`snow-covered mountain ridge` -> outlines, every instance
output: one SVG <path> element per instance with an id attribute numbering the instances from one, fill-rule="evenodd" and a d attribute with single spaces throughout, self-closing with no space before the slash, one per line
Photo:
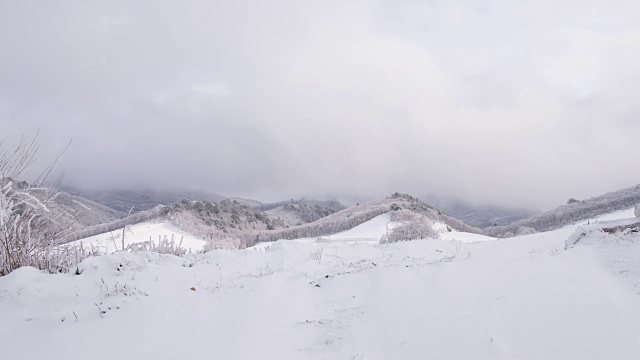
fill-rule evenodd
<path id="1" fill-rule="evenodd" d="M 338 211 L 342 206 L 335 202 L 296 203 L 276 206 L 265 212 L 256 207 L 230 200 L 214 203 L 186 200 L 167 206 L 160 207 L 134 214 L 128 219 L 122 219 L 111 223 L 99 225 L 74 234 L 67 241 L 75 241 L 101 234 L 107 237 L 111 236 L 110 232 L 120 233 L 125 224 L 134 225 L 139 223 L 153 221 L 158 222 L 167 221 L 174 227 L 197 238 L 208 242 L 207 248 L 240 248 L 253 245 L 257 242 L 330 235 L 351 229 L 380 215 L 401 210 L 417 214 L 434 223 L 442 224 L 450 230 L 454 230 L 480 233 L 479 229 L 467 225 L 408 195 L 396 193 L 388 197 L 368 202 Z M 289 212 L 299 223 L 303 220 L 317 220 L 290 227 L 287 220 L 282 219 L 283 212 Z"/>
<path id="2" fill-rule="evenodd" d="M 570 199 L 568 203 L 550 211 L 538 214 L 530 218 L 518 221 L 508 225 L 491 227 L 484 229 L 486 235 L 497 237 L 506 237 L 534 232 L 547 231 L 559 228 L 560 227 L 583 220 L 593 219 L 601 215 L 633 207 L 640 203 L 640 185 L 634 186 L 587 199 L 582 201 Z"/>

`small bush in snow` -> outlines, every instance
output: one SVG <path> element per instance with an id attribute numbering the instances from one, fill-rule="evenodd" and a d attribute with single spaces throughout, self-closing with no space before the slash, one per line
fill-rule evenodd
<path id="1" fill-rule="evenodd" d="M 634 212 L 636 217 L 640 217 L 640 204 L 639 204 L 635 206 L 635 210 Z"/>
<path id="2" fill-rule="evenodd" d="M 311 259 L 316 261 L 320 264 L 322 259 L 323 249 L 324 248 L 319 248 L 315 251 L 310 251 L 310 257 Z"/>

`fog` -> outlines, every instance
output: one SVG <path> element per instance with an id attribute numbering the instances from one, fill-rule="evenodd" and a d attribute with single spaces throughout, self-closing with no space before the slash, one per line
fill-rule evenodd
<path id="1" fill-rule="evenodd" d="M 546 208 L 565 202 L 569 197 L 584 198 L 640 183 L 639 119 L 640 64 L 640 3 L 629 1 L 222 1 L 35 1 L 0 3 L 0 135 L 10 141 L 38 131 L 43 162 L 52 158 L 74 139 L 58 166 L 73 185 L 85 188 L 201 188 L 231 196 L 244 196 L 268 201 L 301 196 L 374 198 L 396 191 L 420 195 L 432 193 L 479 203 Z"/>

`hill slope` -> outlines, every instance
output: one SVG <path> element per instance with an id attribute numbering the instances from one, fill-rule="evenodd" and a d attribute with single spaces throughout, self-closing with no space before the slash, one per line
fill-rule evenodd
<path id="1" fill-rule="evenodd" d="M 574 200 L 567 204 L 557 208 L 505 226 L 498 226 L 485 229 L 485 233 L 490 236 L 499 237 L 509 237 L 514 235 L 553 230 L 568 224 L 574 223 L 583 220 L 591 219 L 603 214 L 630 208 L 640 203 L 640 185 L 608 193 L 582 201 Z"/>
<path id="2" fill-rule="evenodd" d="M 380 215 L 387 213 L 404 209 L 423 215 L 432 221 L 442 223 L 454 230 L 476 233 L 480 234 L 481 230 L 468 225 L 443 213 L 418 199 L 405 194 L 396 193 L 386 198 L 375 200 L 342 210 L 311 223 L 274 231 L 262 232 L 255 234 L 255 238 L 245 238 L 245 242 L 249 245 L 254 243 L 266 241 L 275 241 L 281 239 L 292 239 L 323 236 L 333 234 L 351 229 Z"/>
<path id="3" fill-rule="evenodd" d="M 72 195 L 61 191 L 54 200 L 54 202 L 52 210 L 56 211 L 56 206 L 60 210 L 66 212 L 69 216 L 73 218 L 72 225 L 74 231 L 100 224 L 115 221 L 125 216 L 125 214 L 103 205 L 77 195 Z"/>
<path id="4" fill-rule="evenodd" d="M 299 226 L 304 224 L 313 222 L 346 208 L 342 204 L 336 201 L 324 201 L 302 200 L 291 200 L 293 201 L 261 205 L 258 209 L 265 211 L 270 217 L 282 219 L 286 227 Z"/>

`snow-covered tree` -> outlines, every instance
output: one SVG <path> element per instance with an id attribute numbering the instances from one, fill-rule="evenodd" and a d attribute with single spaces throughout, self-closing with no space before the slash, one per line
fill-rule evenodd
<path id="1" fill-rule="evenodd" d="M 431 238 L 438 238 L 438 233 L 434 230 L 431 222 L 427 220 L 423 221 L 411 222 L 395 227 L 381 238 L 380 243 L 393 243 L 401 241 L 420 240 Z"/>
<path id="2" fill-rule="evenodd" d="M 8 151 L 0 141 L 0 275 L 5 275 L 21 266 L 31 266 L 52 269 L 58 265 L 51 262 L 55 260 L 51 255 L 53 246 L 67 228 L 68 224 L 61 223 L 59 215 L 51 211 L 48 205 L 54 200 L 58 193 L 53 188 L 44 185 L 55 164 L 55 161 L 49 166 L 32 182 L 17 181 L 28 168 L 34 164 L 38 148 L 35 137 L 31 139 L 23 137 L 14 151 Z"/>

